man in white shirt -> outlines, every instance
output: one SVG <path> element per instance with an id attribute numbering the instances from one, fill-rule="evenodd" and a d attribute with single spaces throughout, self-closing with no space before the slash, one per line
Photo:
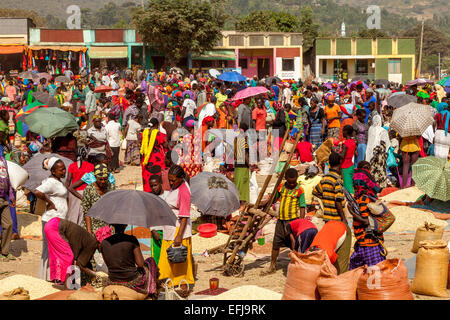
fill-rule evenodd
<path id="1" fill-rule="evenodd" d="M 115 117 L 111 112 L 108 116 L 108 121 L 106 127 L 105 125 L 107 140 L 109 145 L 113 153 L 113 155 L 110 164 L 110 168 L 111 172 L 118 173 L 120 167 L 119 162 L 120 142 L 121 128 L 120 124 L 115 121 Z"/>
<path id="2" fill-rule="evenodd" d="M 109 86 L 111 83 L 111 79 L 108 75 L 107 72 L 104 72 L 102 77 L 101 79 L 102 85 Z"/>
<path id="3" fill-rule="evenodd" d="M 118 91 L 120 87 L 118 83 L 119 79 L 119 77 L 118 75 L 114 75 L 113 77 L 113 81 L 111 82 L 111 86 L 113 90 L 112 92 L 111 90 L 111 96 L 118 96 Z"/>
<path id="4" fill-rule="evenodd" d="M 97 109 L 96 97 L 94 91 L 96 86 L 92 83 L 89 84 L 89 89 L 90 89 L 86 95 L 85 103 L 86 109 L 86 113 L 88 117 L 87 129 L 89 129 L 92 125 L 93 116 L 94 116 Z"/>
<path id="5" fill-rule="evenodd" d="M 190 96 L 187 94 L 186 93 L 185 98 L 182 106 L 183 108 L 183 126 L 185 122 L 192 119 L 193 120 L 195 120 L 194 114 L 196 109 L 196 105 L 194 100 L 190 99 Z"/>

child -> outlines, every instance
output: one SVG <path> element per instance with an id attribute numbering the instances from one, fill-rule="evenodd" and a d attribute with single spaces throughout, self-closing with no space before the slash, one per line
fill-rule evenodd
<path id="1" fill-rule="evenodd" d="M 276 271 L 276 261 L 281 247 L 286 247 L 291 248 L 292 244 L 290 238 L 290 234 L 287 229 L 287 225 L 291 222 L 299 218 L 304 219 L 306 211 L 306 205 L 304 192 L 300 185 L 297 183 L 298 175 L 297 170 L 291 168 L 286 171 L 285 176 L 286 181 L 279 186 L 277 190 L 274 202 L 280 200 L 279 216 L 276 224 L 271 257 L 271 263 L 268 271 L 262 273 L 261 275 L 265 275 L 273 273 Z"/>
<path id="2" fill-rule="evenodd" d="M 299 143 L 297 144 L 296 149 L 296 155 L 299 160 L 303 163 L 308 162 L 312 162 L 313 158 L 312 154 L 314 153 L 314 149 L 311 143 L 305 140 L 304 136 L 302 136 Z"/>
<path id="3" fill-rule="evenodd" d="M 317 227 L 308 219 L 296 219 L 292 221 L 287 225 L 287 230 L 289 234 L 291 242 L 291 250 L 303 253 L 309 248 L 315 237 L 318 231 Z"/>
<path id="4" fill-rule="evenodd" d="M 354 169 L 353 158 L 355 154 L 356 144 L 354 140 L 352 139 L 353 135 L 353 127 L 349 125 L 345 125 L 343 129 L 344 142 L 341 143 L 342 147 L 342 151 L 338 153 L 341 159 L 341 175 L 343 180 L 343 184 L 349 193 L 354 194 L 353 185 L 353 179 Z"/>

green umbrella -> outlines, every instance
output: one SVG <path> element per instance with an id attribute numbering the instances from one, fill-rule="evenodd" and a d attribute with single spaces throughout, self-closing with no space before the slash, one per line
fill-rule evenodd
<path id="1" fill-rule="evenodd" d="M 444 86 L 444 85 L 448 78 L 450 78 L 450 76 L 447 76 L 443 78 L 436 83 L 437 84 L 442 85 L 440 86 Z"/>
<path id="2" fill-rule="evenodd" d="M 421 158 L 412 166 L 412 177 L 418 188 L 430 197 L 434 199 L 440 200 L 445 202 L 450 200 L 450 163 L 444 159 L 438 158 L 430 155 L 429 157 Z"/>
<path id="3" fill-rule="evenodd" d="M 41 108 L 28 115 L 26 115 L 24 121 L 28 126 L 30 131 L 37 133 L 47 138 L 55 137 L 60 136 L 64 136 L 78 129 L 79 127 L 77 123 L 76 119 L 72 114 L 65 111 L 59 108 L 51 107 L 53 108 Z"/>

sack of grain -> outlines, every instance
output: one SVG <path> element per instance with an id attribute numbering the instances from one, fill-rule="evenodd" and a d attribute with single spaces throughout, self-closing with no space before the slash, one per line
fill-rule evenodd
<path id="1" fill-rule="evenodd" d="M 414 300 L 410 287 L 408 279 L 408 271 L 403 262 L 399 259 L 390 259 L 381 262 L 374 266 L 368 267 L 364 267 L 364 272 L 360 277 L 358 281 L 357 294 L 358 300 Z"/>
<path id="2" fill-rule="evenodd" d="M 88 291 L 86 290 L 82 290 L 80 289 L 67 296 L 67 300 L 102 300 L 102 296 L 101 293 Z"/>
<path id="3" fill-rule="evenodd" d="M 139 293 L 131 289 L 124 286 L 118 285 L 110 285 L 105 288 L 102 293 L 103 300 L 143 300 L 147 298 L 147 295 Z"/>
<path id="4" fill-rule="evenodd" d="M 0 300 L 30 300 L 30 297 L 29 292 L 22 287 L 19 287 L 11 291 L 5 292 L 0 295 Z"/>
<path id="5" fill-rule="evenodd" d="M 420 242 L 420 247 L 417 255 L 415 276 L 412 285 L 412 291 L 417 294 L 421 294 L 439 297 L 448 297 L 446 287 L 447 289 L 448 275 L 449 251 L 447 247 L 447 242 L 440 240 L 428 240 Z"/>
<path id="6" fill-rule="evenodd" d="M 82 287 L 78 290 L 77 291 L 71 290 L 64 290 L 36 299 L 37 300 L 100 300 L 98 299 L 73 299 L 75 296 L 70 299 L 67 298 L 78 291 L 82 291 L 85 293 L 93 293 L 97 294 L 97 293 L 91 285 L 87 284 L 86 286 Z"/>
<path id="7" fill-rule="evenodd" d="M 328 139 L 323 143 L 321 145 L 315 152 L 318 162 L 318 163 L 327 162 L 331 153 L 331 149 L 333 145 L 333 139 L 331 138 L 329 139 Z"/>
<path id="8" fill-rule="evenodd" d="M 417 253 L 419 249 L 420 243 L 421 241 L 432 240 L 441 240 L 443 236 L 444 231 L 444 227 L 442 226 L 438 226 L 432 223 L 425 222 L 423 226 L 418 228 L 416 232 L 412 250 L 410 250 L 414 253 Z"/>
<path id="9" fill-rule="evenodd" d="M 357 268 L 339 275 L 332 274 L 323 267 L 317 282 L 318 289 L 320 296 L 320 300 L 356 300 L 356 294 L 358 283 L 360 277 L 364 271 L 364 267 Z"/>
<path id="10" fill-rule="evenodd" d="M 309 252 L 304 254 L 294 251 L 289 254 L 291 261 L 288 267 L 287 277 L 282 300 L 319 300 L 320 298 L 317 288 L 317 280 L 321 272 L 322 268 L 325 264 L 329 273 L 332 274 L 337 275 L 337 271 L 330 261 L 326 252 L 322 250 L 317 250 L 319 251 Z"/>

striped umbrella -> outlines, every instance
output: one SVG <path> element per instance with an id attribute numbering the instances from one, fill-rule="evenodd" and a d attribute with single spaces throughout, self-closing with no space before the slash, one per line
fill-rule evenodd
<path id="1" fill-rule="evenodd" d="M 417 136 L 421 136 L 429 126 L 433 124 L 434 120 L 432 107 L 425 105 L 414 103 L 412 102 L 394 110 L 390 124 L 390 128 L 396 131 L 402 137 Z"/>
<path id="2" fill-rule="evenodd" d="M 435 83 L 442 86 L 444 86 L 444 85 L 449 78 L 450 80 L 450 76 L 447 76 L 443 78 L 437 82 Z"/>
<path id="3" fill-rule="evenodd" d="M 429 156 L 424 158 L 420 158 L 412 167 L 412 177 L 417 187 L 431 198 L 440 200 L 445 202 L 450 200 L 450 163 L 444 159 L 438 158 L 433 156 Z"/>
<path id="4" fill-rule="evenodd" d="M 36 110 L 42 107 L 43 107 L 47 108 L 48 106 L 40 102 L 36 101 L 24 107 L 18 112 L 16 116 L 16 120 L 23 120 L 23 117 L 26 115 L 30 114 Z"/>

